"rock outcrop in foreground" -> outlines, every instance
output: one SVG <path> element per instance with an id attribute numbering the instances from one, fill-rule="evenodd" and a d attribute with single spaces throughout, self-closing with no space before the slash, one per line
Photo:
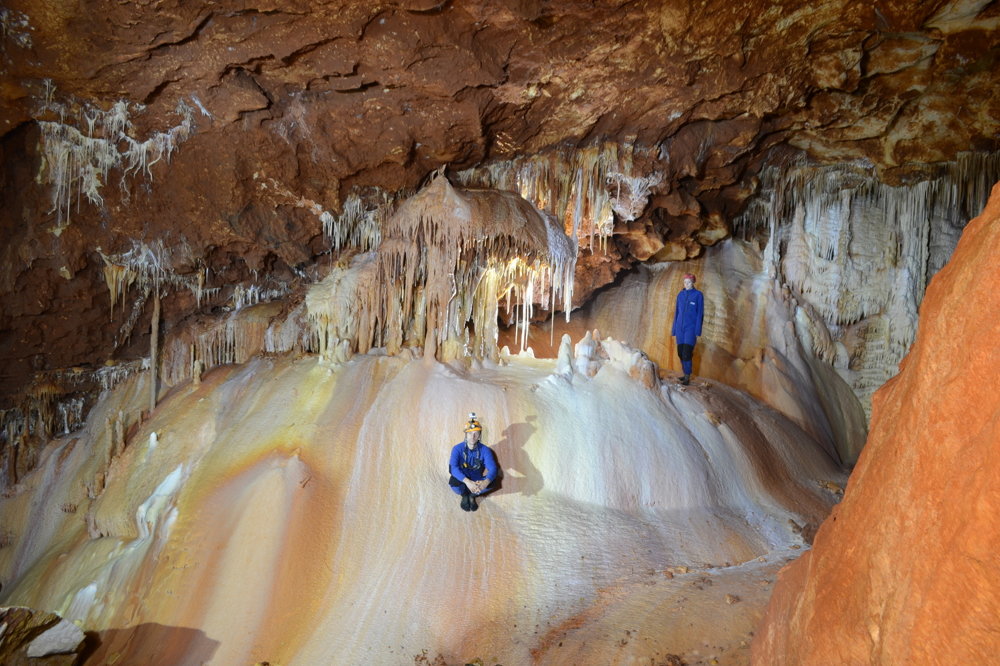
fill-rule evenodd
<path id="1" fill-rule="evenodd" d="M 1000 254 L 1000 188 L 996 188 L 984 213 L 968 225 L 949 264 L 934 277 L 922 305 L 917 339 L 898 376 L 876 394 L 870 435 L 843 501 L 823 524 L 812 549 L 781 574 L 764 623 L 752 648 L 755 664 L 977 664 L 991 662 L 1000 651 L 997 619 L 1000 615 L 1000 519 L 1000 396 L 995 390 L 1000 358 L 1000 271 L 995 260 Z"/>
<path id="2" fill-rule="evenodd" d="M 54 613 L 16 606 L 12 607 L 0 607 L 0 664 L 7 666 L 71 666 L 76 663 L 80 652 L 84 646 L 84 633 L 78 626 Z"/>

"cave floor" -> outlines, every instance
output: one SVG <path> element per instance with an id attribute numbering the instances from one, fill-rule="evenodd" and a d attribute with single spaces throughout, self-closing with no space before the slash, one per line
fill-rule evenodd
<path id="1" fill-rule="evenodd" d="M 780 550 L 736 566 L 699 568 L 677 567 L 633 573 L 627 581 L 602 588 L 596 601 L 582 612 L 554 626 L 537 627 L 536 634 L 527 638 L 537 646 L 532 652 L 535 663 L 546 664 L 626 664 L 649 664 L 653 666 L 739 665 L 750 664 L 750 647 L 756 627 L 762 618 L 779 570 L 804 552 L 794 548 Z"/>

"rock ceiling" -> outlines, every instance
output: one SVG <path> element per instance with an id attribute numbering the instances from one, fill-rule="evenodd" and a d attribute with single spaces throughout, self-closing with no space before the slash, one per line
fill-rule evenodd
<path id="1" fill-rule="evenodd" d="M 503 3 L 422 0 L 376 3 L 270 1 L 189 3 L 172 0 L 49 2 L 10 1 L 0 11 L 0 133 L 4 167 L 0 288 L 1 393 L 11 393 L 33 372 L 141 353 L 142 336 L 117 341 L 99 252 L 125 252 L 133 242 L 161 243 L 175 251 L 174 272 L 191 275 L 205 267 L 215 288 L 267 278 L 295 282 L 330 251 L 317 210 L 340 211 L 352 191 L 414 189 L 434 169 L 454 171 L 560 148 L 568 150 L 610 142 L 634 147 L 642 170 L 663 176 L 641 218 L 615 232 L 638 228 L 680 242 L 735 214 L 754 189 L 758 167 L 776 150 L 803 151 L 817 161 L 867 160 L 889 183 L 921 176 L 932 163 L 953 159 L 958 152 L 998 148 L 1000 3 L 983 0 L 912 2 L 553 2 L 526 0 Z M 138 163 L 111 166 L 93 200 L 71 191 L 62 205 L 51 202 L 54 153 L 45 148 L 49 130 L 81 133 L 100 116 L 111 126 L 115 103 L 126 100 L 129 116 L 112 144 L 117 160 L 139 141 L 165 141 Z M 179 290 L 163 303 L 168 324 L 195 309 L 195 296 Z M 621 241 L 608 250 L 613 270 L 637 260 Z"/>

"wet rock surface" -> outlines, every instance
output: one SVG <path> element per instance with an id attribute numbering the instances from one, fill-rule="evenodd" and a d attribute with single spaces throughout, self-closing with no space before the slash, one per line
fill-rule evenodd
<path id="1" fill-rule="evenodd" d="M 776 569 L 805 543 L 790 525 L 821 521 L 835 500 L 817 484 L 844 478 L 817 440 L 747 395 L 722 385 L 680 387 L 639 373 L 649 363 L 621 342 L 589 336 L 565 362 L 510 356 L 503 364 L 439 363 L 373 353 L 334 363 L 310 358 L 255 358 L 246 363 L 216 368 L 164 397 L 145 423 L 125 422 L 123 441 L 105 424 L 147 403 L 146 372 L 105 393 L 79 437 L 56 439 L 15 496 L 0 498 L 0 523 L 19 528 L 0 553 L 0 576 L 6 600 L 36 607 L 68 606 L 66 616 L 94 631 L 89 663 L 414 663 L 415 654 L 443 655 L 446 663 L 610 663 L 676 655 L 688 664 L 747 663 L 749 634 L 761 611 Z M 485 437 L 504 471 L 501 487 L 482 498 L 475 513 L 462 511 L 442 463 L 471 406 L 482 416 Z M 728 425 L 740 423 L 747 436 L 730 437 Z"/>

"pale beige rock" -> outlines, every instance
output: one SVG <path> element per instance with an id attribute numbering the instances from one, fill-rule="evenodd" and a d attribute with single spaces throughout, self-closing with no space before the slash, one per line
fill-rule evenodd
<path id="1" fill-rule="evenodd" d="M 84 640 L 84 633 L 79 627 L 65 619 L 60 619 L 55 625 L 47 629 L 41 634 L 33 639 L 27 647 L 26 656 L 34 659 L 38 659 L 56 655 L 74 654 L 79 651 Z"/>

